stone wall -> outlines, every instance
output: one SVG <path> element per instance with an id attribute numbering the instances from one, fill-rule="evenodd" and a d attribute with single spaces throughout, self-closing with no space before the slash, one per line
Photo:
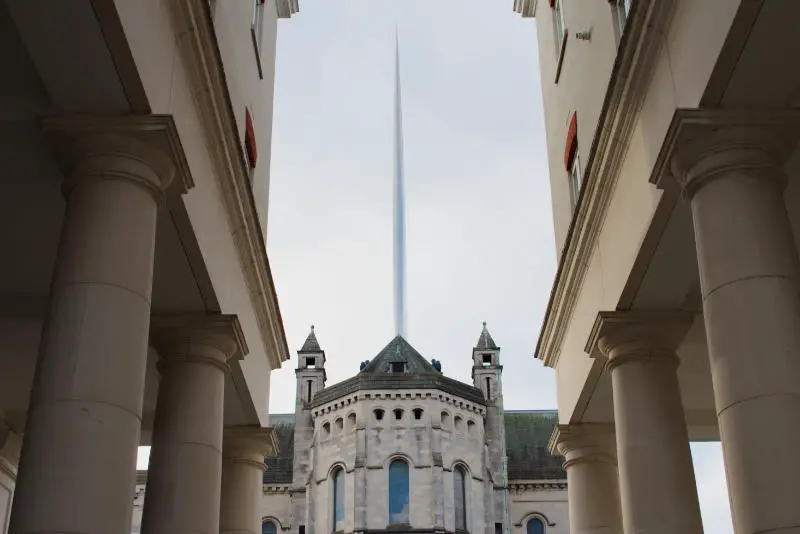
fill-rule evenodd
<path id="1" fill-rule="evenodd" d="M 511 523 L 510 534 L 526 534 L 527 521 L 535 517 L 543 521 L 546 527 L 547 534 L 569 534 L 569 516 L 567 496 L 566 480 L 561 481 L 511 481 L 509 495 L 509 508 Z"/>

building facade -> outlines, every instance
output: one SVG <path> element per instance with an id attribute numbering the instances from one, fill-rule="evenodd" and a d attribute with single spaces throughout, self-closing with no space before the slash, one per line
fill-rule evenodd
<path id="1" fill-rule="evenodd" d="M 469 532 L 473 534 L 568 534 L 566 482 L 560 459 L 547 453 L 547 442 L 556 422 L 555 412 L 506 412 L 503 408 L 501 353 L 485 326 L 468 362 L 472 365 L 473 385 L 447 378 L 437 360 L 426 361 L 402 336 L 397 336 L 374 358 L 363 363 L 357 376 L 326 387 L 326 356 L 312 331 L 298 355 L 296 402 L 295 414 L 272 416 L 280 444 L 281 455 L 267 460 L 262 508 L 264 534 L 326 534 L 342 532 Z"/>
<path id="2" fill-rule="evenodd" d="M 264 241 L 266 235 L 275 51 L 278 20 L 297 12 L 297 0 L 83 0 L 59 1 L 0 0 L 0 161 L 4 170 L 0 185 L 0 246 L 4 256 L 0 270 L 0 532 L 128 533 L 132 523 L 138 445 L 152 445 L 149 486 L 142 522 L 144 532 L 239 532 L 260 530 L 260 506 L 246 507 L 260 501 L 264 456 L 274 453 L 278 444 L 269 423 L 269 377 L 289 356 Z"/>
<path id="3" fill-rule="evenodd" d="M 536 20 L 558 265 L 536 355 L 557 372 L 559 424 L 550 447 L 564 455 L 569 484 L 570 523 L 574 533 L 702 532 L 689 440 L 718 440 L 722 443 L 735 533 L 800 532 L 800 457 L 794 452 L 800 440 L 800 327 L 797 248 L 800 226 L 800 72 L 782 61 L 800 50 L 800 3 L 781 0 L 538 0 L 514 0 L 514 11 Z"/>

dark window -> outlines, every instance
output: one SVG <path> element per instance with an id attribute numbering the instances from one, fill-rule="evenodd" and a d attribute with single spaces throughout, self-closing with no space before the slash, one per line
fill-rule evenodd
<path id="1" fill-rule="evenodd" d="M 297 534 L 305 534 L 305 525 L 300 525 L 299 528 L 299 533 Z"/>
<path id="2" fill-rule="evenodd" d="M 261 530 L 262 534 L 277 534 L 277 529 L 276 524 L 271 521 L 267 520 L 262 523 L 262 528 Z"/>
<path id="3" fill-rule="evenodd" d="M 308 368 L 315 368 L 315 358 L 313 357 L 307 357 L 306 359 L 306 363 Z"/>
<path id="4" fill-rule="evenodd" d="M 394 525 L 401 524 L 405 525 L 409 524 L 409 466 L 404 460 L 393 460 L 389 467 L 389 524 Z"/>
<path id="5" fill-rule="evenodd" d="M 420 420 L 422 417 L 423 411 L 421 408 L 417 408 L 413 410 L 415 420 Z"/>
<path id="6" fill-rule="evenodd" d="M 491 398 L 491 378 L 487 376 L 485 380 L 486 384 L 486 396 L 487 400 Z"/>
<path id="7" fill-rule="evenodd" d="M 377 409 L 373 411 L 375 412 L 374 413 L 376 420 L 380 421 L 383 419 L 385 411 L 381 409 Z"/>
<path id="8" fill-rule="evenodd" d="M 330 434 L 331 426 L 330 428 L 330 423 L 327 422 L 323 424 L 323 428 L 325 435 L 326 436 L 328 436 Z"/>
<path id="9" fill-rule="evenodd" d="M 306 383 L 307 388 L 306 393 L 306 400 L 307 402 L 311 402 L 312 388 L 312 381 L 308 380 Z"/>
<path id="10" fill-rule="evenodd" d="M 492 358 L 491 354 L 483 354 L 482 357 L 482 363 L 485 365 L 490 365 L 492 362 Z"/>
<path id="11" fill-rule="evenodd" d="M 456 531 L 467 531 L 466 516 L 466 475 L 464 469 L 459 466 L 454 471 L 454 500 L 455 522 L 455 527 Z"/>
<path id="12" fill-rule="evenodd" d="M 542 521 L 538 518 L 533 518 L 528 521 L 526 529 L 526 534 L 544 534 L 545 532 L 544 525 Z"/>
<path id="13" fill-rule="evenodd" d="M 405 362 L 392 362 L 391 365 L 391 372 L 394 373 L 404 373 L 405 371 Z"/>
<path id="14" fill-rule="evenodd" d="M 403 415 L 403 410 L 401 409 L 395 409 L 394 411 L 395 419 L 398 420 L 402 419 Z"/>
<path id="15" fill-rule="evenodd" d="M 503 524 L 501 523 L 495 523 L 495 534 L 503 534 Z"/>
<path id="16" fill-rule="evenodd" d="M 344 511 L 345 507 L 344 502 L 345 497 L 344 480 L 344 473 L 341 468 L 337 468 L 333 474 L 333 531 L 344 531 Z"/>

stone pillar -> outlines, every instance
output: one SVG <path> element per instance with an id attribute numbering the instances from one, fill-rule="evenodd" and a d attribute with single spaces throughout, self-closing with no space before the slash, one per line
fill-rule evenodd
<path id="1" fill-rule="evenodd" d="M 671 534 L 702 533 L 702 525 L 686 424 L 676 372 L 679 361 L 674 351 L 691 323 L 691 316 L 668 313 L 639 314 L 632 312 L 601 312 L 595 327 L 598 348 L 607 358 L 612 380 L 620 494 L 624 529 L 626 533 Z"/>
<path id="2" fill-rule="evenodd" d="M 186 315 L 154 318 L 153 343 L 160 356 L 159 367 L 161 377 L 155 416 L 142 526 L 142 534 L 218 533 L 220 524 L 219 510 L 222 464 L 224 391 L 229 359 L 247 351 L 236 316 L 204 315 Z"/>
<path id="3" fill-rule="evenodd" d="M 567 473 L 570 533 L 575 534 L 623 534 L 620 504 L 614 429 L 611 425 L 595 424 L 572 424 L 570 425 L 558 425 L 551 439 L 550 450 L 552 454 L 559 454 L 565 457 L 564 467 Z"/>
<path id="4" fill-rule="evenodd" d="M 266 469 L 264 458 L 277 454 L 278 448 L 274 432 L 271 428 L 249 427 L 226 427 L 223 450 L 222 493 L 220 504 L 220 534 L 261 534 L 261 526 L 263 494 L 263 475 Z"/>
<path id="5" fill-rule="evenodd" d="M 800 453 L 800 312 L 798 270 L 798 257 L 783 197 L 785 178 L 781 168 L 797 137 L 779 126 L 769 130 L 758 127 L 708 127 L 704 136 L 682 144 L 672 161 L 672 168 L 690 202 L 693 218 L 712 378 L 735 527 L 737 534 L 800 532 Z"/>
<path id="6" fill-rule="evenodd" d="M 366 466 L 367 454 L 366 423 L 363 421 L 358 421 L 355 429 L 356 439 L 356 453 L 354 465 L 355 476 L 354 479 L 354 488 L 355 502 L 353 507 L 354 511 L 354 532 L 364 532 L 367 528 L 367 516 L 368 512 L 367 505 L 368 495 Z"/>
<path id="7" fill-rule="evenodd" d="M 61 118 L 44 121 L 45 131 L 55 139 L 69 176 L 63 190 L 67 202 L 28 412 L 9 532 L 15 534 L 55 532 L 124 534 L 130 530 L 147 354 L 157 207 L 175 172 L 170 158 L 134 133 L 119 133 L 126 118 L 118 118 L 115 131 L 103 131 L 104 123 L 88 117 L 73 121 Z"/>

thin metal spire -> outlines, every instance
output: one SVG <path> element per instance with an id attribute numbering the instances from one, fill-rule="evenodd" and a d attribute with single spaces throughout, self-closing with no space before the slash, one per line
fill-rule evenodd
<path id="1" fill-rule="evenodd" d="M 395 108 L 394 157 L 394 188 L 393 192 L 394 202 L 394 306 L 395 334 L 406 337 L 406 319 L 405 240 L 405 204 L 403 170 L 402 108 L 401 106 L 399 38 L 396 26 L 395 75 Z"/>

